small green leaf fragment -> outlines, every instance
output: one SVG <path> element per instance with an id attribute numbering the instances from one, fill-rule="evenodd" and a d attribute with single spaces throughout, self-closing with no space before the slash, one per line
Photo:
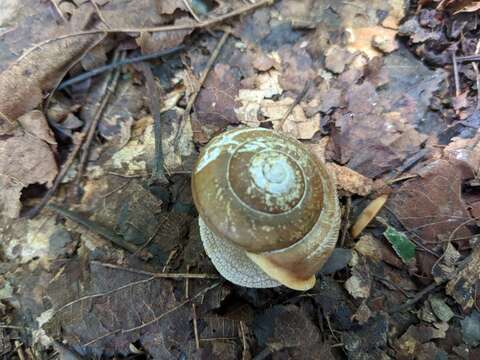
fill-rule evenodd
<path id="1" fill-rule="evenodd" d="M 385 231 L 384 230 L 384 235 L 390 243 L 397 254 L 401 259 L 404 263 L 408 263 L 415 257 L 416 247 L 414 243 L 408 239 L 404 233 L 398 231 L 394 228 L 389 225 Z"/>

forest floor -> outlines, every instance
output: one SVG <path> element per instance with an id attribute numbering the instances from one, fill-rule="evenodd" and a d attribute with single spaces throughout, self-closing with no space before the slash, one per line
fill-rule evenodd
<path id="1" fill-rule="evenodd" d="M 480 360 L 480 241 L 478 236 L 480 212 L 480 71 L 480 2 L 469 0 L 350 0 L 250 0 L 1 0 L 0 13 L 0 354 L 7 359 L 356 359 Z M 337 248 L 317 277 L 316 287 L 306 293 L 284 288 L 252 289 L 235 286 L 220 277 L 203 250 L 191 194 L 190 173 L 201 148 L 215 135 L 237 126 L 263 126 L 299 139 L 336 174 L 342 210 L 342 226 Z M 365 218 L 366 206 L 377 216 Z"/>

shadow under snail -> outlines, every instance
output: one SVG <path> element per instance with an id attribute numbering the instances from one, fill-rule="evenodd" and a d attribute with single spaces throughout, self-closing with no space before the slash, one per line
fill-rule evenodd
<path id="1" fill-rule="evenodd" d="M 221 275 L 232 283 L 246 287 L 265 288 L 283 285 L 296 290 L 307 290 L 315 286 L 315 276 L 331 254 L 337 241 L 340 224 L 340 211 L 334 178 L 329 174 L 325 166 L 299 141 L 271 130 L 260 128 L 239 128 L 222 133 L 215 137 L 203 148 L 192 173 L 192 187 L 193 199 L 199 214 L 200 235 L 206 252 Z"/>

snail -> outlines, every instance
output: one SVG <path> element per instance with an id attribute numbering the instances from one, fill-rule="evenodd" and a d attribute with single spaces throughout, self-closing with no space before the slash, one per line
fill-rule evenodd
<path id="1" fill-rule="evenodd" d="M 267 288 L 283 285 L 296 290 L 307 290 L 313 287 L 316 281 L 315 275 L 321 268 L 332 252 L 336 244 L 340 225 L 340 210 L 334 178 L 325 167 L 300 141 L 264 128 L 237 128 L 217 135 L 202 150 L 192 172 L 192 191 L 194 203 L 198 211 L 200 234 L 205 251 L 220 274 L 229 281 L 240 286 L 255 288 Z"/>

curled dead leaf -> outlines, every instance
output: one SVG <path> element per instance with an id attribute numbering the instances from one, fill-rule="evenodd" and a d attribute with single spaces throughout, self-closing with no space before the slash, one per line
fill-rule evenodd
<path id="1" fill-rule="evenodd" d="M 0 74 L 0 115 L 0 134 L 9 132 L 13 129 L 15 120 L 20 116 L 38 106 L 42 100 L 43 92 L 51 89 L 70 66 L 81 57 L 83 53 L 102 39 L 106 35 L 100 34 L 90 34 L 78 36 L 66 37 L 48 42 L 31 48 L 14 63 Z"/>

